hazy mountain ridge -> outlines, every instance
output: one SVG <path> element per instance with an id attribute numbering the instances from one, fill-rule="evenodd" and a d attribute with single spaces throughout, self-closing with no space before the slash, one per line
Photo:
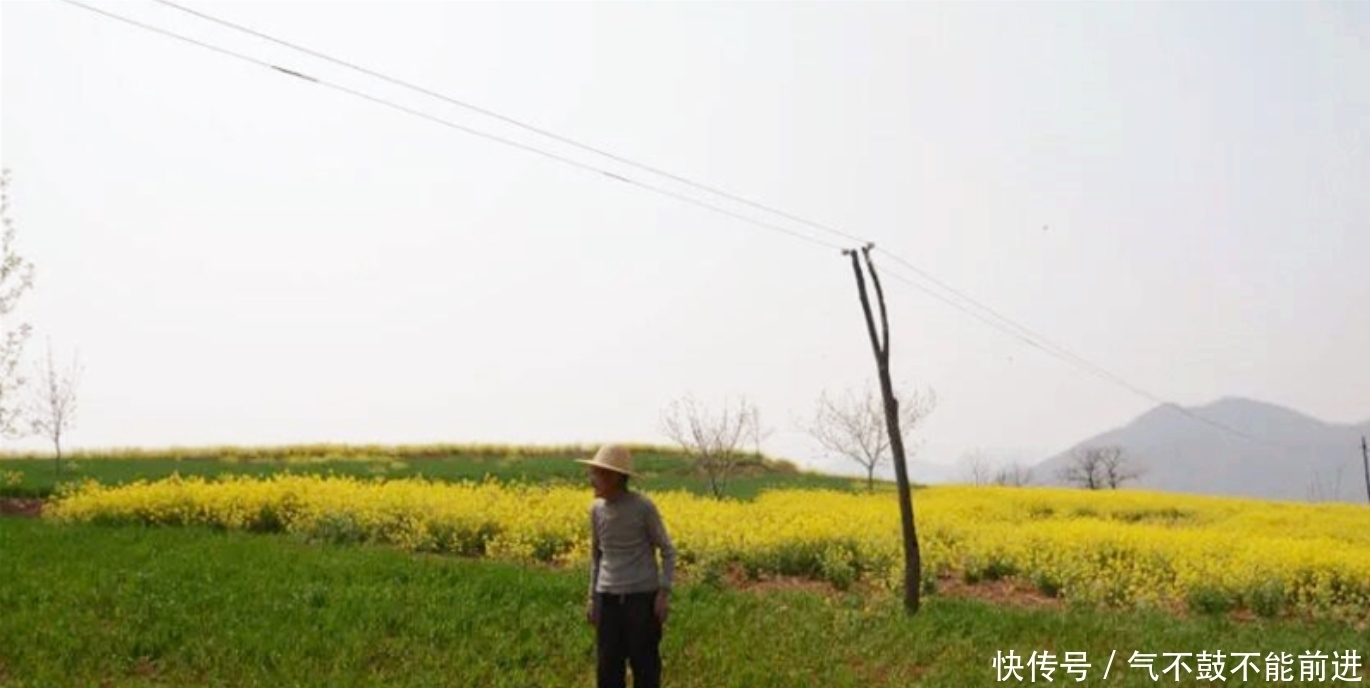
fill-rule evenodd
<path id="1" fill-rule="evenodd" d="M 1340 501 L 1366 503 L 1367 498 L 1360 451 L 1361 434 L 1370 434 L 1370 421 L 1354 425 L 1330 424 L 1297 411 L 1269 403 L 1236 397 L 1225 397 L 1204 406 L 1184 409 L 1169 403 L 1152 409 L 1124 426 L 1096 435 L 1033 467 L 1038 483 L 1061 484 L 1057 472 L 1069 463 L 1072 451 L 1083 446 L 1119 445 L 1132 462 L 1146 472 L 1133 486 L 1166 491 L 1304 501 Z"/>

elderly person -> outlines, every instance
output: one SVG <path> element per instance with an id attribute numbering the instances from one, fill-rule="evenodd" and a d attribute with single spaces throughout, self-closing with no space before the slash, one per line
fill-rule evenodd
<path id="1" fill-rule="evenodd" d="M 628 481 L 633 475 L 631 453 L 621 445 L 602 446 L 592 460 L 578 460 L 589 466 L 595 499 L 589 510 L 592 540 L 590 580 L 587 619 L 596 629 L 597 651 L 597 684 L 599 688 L 626 688 L 625 664 L 631 664 L 634 688 L 659 688 L 661 668 L 659 645 L 669 610 L 669 597 L 674 574 L 676 553 L 656 505 L 646 496 L 628 489 Z M 658 550 L 662 561 L 658 569 L 657 555 Z"/>

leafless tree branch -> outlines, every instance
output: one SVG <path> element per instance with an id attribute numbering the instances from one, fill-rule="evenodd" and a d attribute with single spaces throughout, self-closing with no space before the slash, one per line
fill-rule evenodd
<path id="1" fill-rule="evenodd" d="M 27 323 L 13 324 L 11 318 L 20 298 L 33 286 L 33 265 L 17 253 L 15 246 L 16 229 L 10 214 L 9 186 L 10 182 L 9 170 L 4 170 L 0 175 L 0 217 L 3 221 L 3 238 L 0 247 L 0 420 L 0 434 L 11 438 L 22 434 L 19 422 L 24 410 L 21 394 L 27 382 L 19 369 L 24 347 L 31 333 L 31 326 Z"/>
<path id="2" fill-rule="evenodd" d="M 834 398 L 826 392 L 821 393 L 814 416 L 804 428 L 827 455 L 851 460 L 862 466 L 867 472 L 868 490 L 873 490 L 873 475 L 881 465 L 890 461 L 892 453 L 883 401 L 873 386 L 868 383 L 860 394 L 847 389 L 841 397 Z M 902 433 L 906 439 L 936 406 L 936 398 L 932 391 L 911 390 L 900 395 L 899 424 Z"/>
<path id="3" fill-rule="evenodd" d="M 39 382 L 29 406 L 30 422 L 33 432 L 53 442 L 55 451 L 56 471 L 60 478 L 62 454 L 62 440 L 74 424 L 77 412 L 77 389 L 82 370 L 79 358 L 75 357 L 68 368 L 59 370 L 55 364 L 51 346 L 49 341 L 44 362 L 36 367 L 36 377 Z"/>
<path id="4" fill-rule="evenodd" d="M 1079 447 L 1073 452 L 1070 463 L 1059 472 L 1059 477 L 1067 483 L 1093 490 L 1106 488 L 1117 489 L 1127 482 L 1140 478 L 1144 471 L 1131 463 L 1121 447 L 1114 445 L 1091 447 Z"/>
<path id="5" fill-rule="evenodd" d="M 661 416 L 661 431 L 674 442 L 680 445 L 693 460 L 697 469 L 708 479 L 712 494 L 717 498 L 723 498 L 727 482 L 737 469 L 747 444 L 752 444 L 759 456 L 761 439 L 766 435 L 761 426 L 759 412 L 755 404 L 740 396 L 736 409 L 726 403 L 718 414 L 711 413 L 689 394 L 670 403 Z"/>

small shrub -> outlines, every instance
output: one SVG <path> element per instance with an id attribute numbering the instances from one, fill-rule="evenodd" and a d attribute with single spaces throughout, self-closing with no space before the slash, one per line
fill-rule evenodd
<path id="1" fill-rule="evenodd" d="M 983 576 L 986 580 L 993 581 L 997 581 L 1016 574 L 1018 570 L 1014 564 L 1006 560 L 995 557 L 986 565 L 983 572 Z"/>
<path id="2" fill-rule="evenodd" d="M 1187 595 L 1187 603 L 1190 610 L 1196 613 L 1215 615 L 1225 614 L 1235 606 L 1232 596 L 1225 591 L 1213 586 L 1201 586 L 1190 591 Z"/>
<path id="3" fill-rule="evenodd" d="M 700 578 L 701 584 L 707 587 L 718 590 L 724 588 L 724 576 L 726 569 L 726 563 L 723 559 L 712 558 L 702 561 L 700 569 Z"/>
<path id="4" fill-rule="evenodd" d="M 1273 618 L 1279 615 L 1285 606 L 1286 598 L 1284 587 L 1282 582 L 1278 580 L 1272 580 L 1259 584 L 1248 591 L 1246 606 L 1252 611 L 1263 618 Z"/>
<path id="5" fill-rule="evenodd" d="M 274 502 L 262 505 L 255 518 L 250 519 L 247 523 L 247 529 L 251 532 L 268 533 L 281 532 L 285 531 L 285 523 L 279 505 Z"/>
<path id="6" fill-rule="evenodd" d="M 1041 572 L 1034 576 L 1033 581 L 1038 590 L 1043 594 L 1052 598 L 1056 598 L 1060 596 L 1062 590 L 1063 584 L 1057 577 L 1049 573 Z"/>
<path id="7" fill-rule="evenodd" d="M 564 553 L 569 551 L 575 544 L 572 540 L 553 532 L 543 532 L 534 536 L 532 556 L 538 562 L 551 563 Z"/>
<path id="8" fill-rule="evenodd" d="M 1119 511 L 1112 514 L 1113 519 L 1129 523 L 1158 523 L 1166 525 L 1172 525 L 1193 520 L 1193 513 L 1172 507 L 1157 509 L 1140 509 Z"/>
<path id="9" fill-rule="evenodd" d="M 850 552 L 842 547 L 830 547 L 822 553 L 819 563 L 821 576 L 839 590 L 847 590 L 854 584 L 858 576 L 858 572 Z"/>
<path id="10" fill-rule="evenodd" d="M 366 529 L 349 513 L 333 513 L 325 516 L 319 520 L 312 534 L 313 538 L 332 544 L 344 544 L 365 542 L 367 538 Z"/>
<path id="11" fill-rule="evenodd" d="M 1019 573 L 1017 567 L 1011 562 L 996 555 L 991 555 L 989 559 L 982 563 L 977 561 L 967 562 L 962 574 L 963 580 L 968 584 L 974 584 L 984 581 L 997 581 Z"/>
<path id="12" fill-rule="evenodd" d="M 937 593 L 938 587 L 937 576 L 929 574 L 925 572 L 921 578 L 921 594 L 928 595 L 933 595 Z"/>

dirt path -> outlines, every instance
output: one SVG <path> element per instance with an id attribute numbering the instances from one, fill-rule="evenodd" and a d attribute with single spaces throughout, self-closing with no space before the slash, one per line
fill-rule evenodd
<path id="1" fill-rule="evenodd" d="M 44 503 L 43 499 L 9 498 L 0 498 L 0 516 L 37 517 L 41 515 Z"/>

